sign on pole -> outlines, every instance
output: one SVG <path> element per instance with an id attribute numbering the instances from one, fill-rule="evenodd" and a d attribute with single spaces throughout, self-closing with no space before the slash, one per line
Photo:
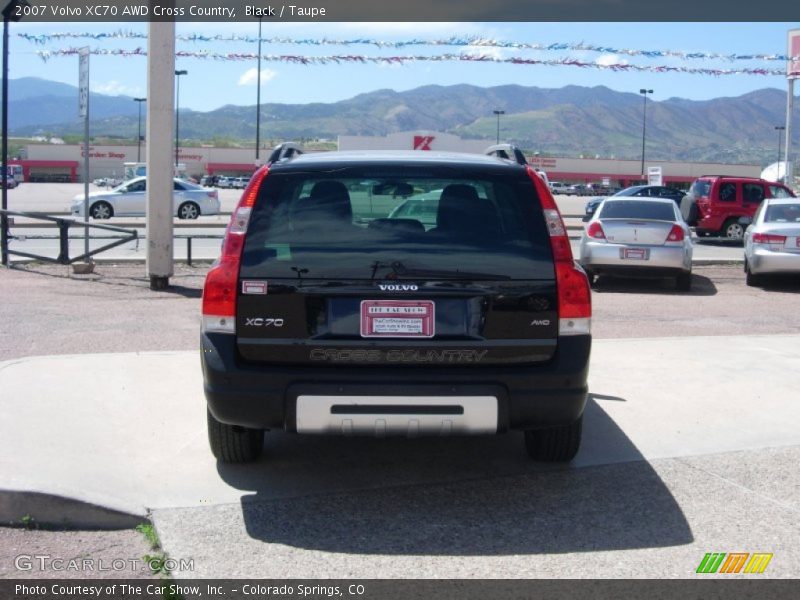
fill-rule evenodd
<path id="1" fill-rule="evenodd" d="M 648 180 L 648 185 L 663 186 L 662 168 L 661 166 L 649 166 L 647 170 Z"/>
<path id="2" fill-rule="evenodd" d="M 789 38 L 788 49 L 791 60 L 788 61 L 787 66 L 787 76 L 790 78 L 800 78 L 800 29 L 797 29 L 788 31 Z"/>
<path id="3" fill-rule="evenodd" d="M 85 118 L 88 114 L 89 86 L 89 47 L 84 47 L 79 50 L 79 116 Z"/>
<path id="4" fill-rule="evenodd" d="M 788 31 L 788 48 L 790 59 L 787 63 L 787 101 L 785 131 L 785 149 L 784 154 L 786 161 L 784 177 L 783 182 L 791 186 L 794 181 L 793 173 L 794 161 L 794 155 L 792 152 L 792 133 L 793 125 L 792 121 L 794 94 L 794 88 L 795 80 L 800 79 L 800 29 L 796 29 Z"/>

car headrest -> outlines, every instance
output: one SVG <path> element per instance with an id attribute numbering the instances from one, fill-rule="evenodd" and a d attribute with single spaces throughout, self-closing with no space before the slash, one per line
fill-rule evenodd
<path id="1" fill-rule="evenodd" d="M 352 223 L 352 209 L 349 194 L 346 187 L 341 182 L 333 181 L 321 181 L 314 185 L 309 196 L 300 198 L 296 202 L 292 212 L 292 218 L 295 225 L 308 225 L 315 224 L 321 226 L 326 224 L 331 225 L 344 222 Z"/>
<path id="2" fill-rule="evenodd" d="M 437 216 L 437 230 L 469 232 L 478 232 L 496 225 L 497 215 L 488 201 L 479 198 L 476 189 L 472 186 L 464 184 L 451 184 L 444 188 L 439 201 Z"/>

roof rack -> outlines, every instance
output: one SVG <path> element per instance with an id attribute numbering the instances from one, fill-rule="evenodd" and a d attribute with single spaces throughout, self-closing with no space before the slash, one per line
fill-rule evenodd
<path id="1" fill-rule="evenodd" d="M 497 144 L 491 146 L 485 150 L 485 154 L 514 161 L 521 165 L 528 165 L 527 161 L 524 155 L 520 149 L 512 144 L 506 144 Z"/>
<path id="2" fill-rule="evenodd" d="M 726 177 L 730 178 L 749 179 L 764 180 L 763 178 L 759 177 L 728 174 L 706 174 L 698 176 L 699 178 L 708 177 Z"/>
<path id="3" fill-rule="evenodd" d="M 274 147 L 274 148 L 268 159 L 267 163 L 270 164 L 284 160 L 294 158 L 295 156 L 305 153 L 301 146 L 292 142 L 284 142 Z"/>

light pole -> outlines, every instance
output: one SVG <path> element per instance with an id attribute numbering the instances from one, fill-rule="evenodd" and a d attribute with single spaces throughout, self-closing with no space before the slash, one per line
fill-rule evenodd
<path id="1" fill-rule="evenodd" d="M 257 91 L 256 124 L 256 138 L 255 159 L 257 164 L 259 159 L 260 137 L 260 102 L 261 80 L 261 55 L 262 21 L 262 17 L 260 14 L 258 17 L 259 26 L 258 31 L 258 49 L 257 72 Z"/>
<path id="2" fill-rule="evenodd" d="M 146 102 L 146 98 L 132 98 L 138 105 L 138 116 L 137 139 L 137 162 L 141 162 L 140 149 L 141 151 L 141 138 L 142 140 L 141 131 L 142 105 L 143 102 Z"/>
<path id="3" fill-rule="evenodd" d="M 2 176 L 1 205 L 3 210 L 7 209 L 8 146 L 8 68 L 9 46 L 9 21 L 20 21 L 18 7 L 26 7 L 31 5 L 26 0 L 12 0 L 2 9 L 3 23 L 2 66 Z M 0 222 L 0 250 L 2 265 L 8 266 L 8 218 L 3 212 Z"/>
<path id="4" fill-rule="evenodd" d="M 188 74 L 188 70 L 175 70 L 175 75 L 177 79 L 176 106 L 176 126 L 175 149 L 175 166 L 177 167 L 179 163 L 179 108 L 180 86 L 180 76 Z"/>
<path id="5" fill-rule="evenodd" d="M 786 128 L 785 126 L 775 126 L 774 129 L 778 131 L 778 162 L 777 175 L 779 181 L 780 179 L 780 171 L 781 155 L 782 135 Z"/>
<path id="6" fill-rule="evenodd" d="M 500 116 L 506 113 L 502 110 L 494 110 L 493 112 L 497 117 L 497 128 L 496 143 L 499 144 L 500 138 Z"/>
<path id="7" fill-rule="evenodd" d="M 647 95 L 653 93 L 653 89 L 640 89 L 639 93 L 643 95 L 644 100 L 643 107 L 643 119 L 642 142 L 641 174 L 644 179 L 645 176 L 645 151 L 646 129 L 646 117 Z"/>

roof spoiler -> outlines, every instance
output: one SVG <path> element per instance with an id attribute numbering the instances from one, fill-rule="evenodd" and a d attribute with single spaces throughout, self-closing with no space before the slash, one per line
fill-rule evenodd
<path id="1" fill-rule="evenodd" d="M 514 161 L 521 165 L 528 165 L 527 161 L 523 153 L 517 146 L 510 144 L 499 144 L 491 146 L 485 150 L 485 154 Z"/>
<path id="2" fill-rule="evenodd" d="M 267 163 L 272 164 L 283 160 L 287 160 L 296 157 L 296 156 L 304 153 L 303 148 L 299 145 L 292 142 L 284 142 L 274 147 L 268 159 Z"/>

